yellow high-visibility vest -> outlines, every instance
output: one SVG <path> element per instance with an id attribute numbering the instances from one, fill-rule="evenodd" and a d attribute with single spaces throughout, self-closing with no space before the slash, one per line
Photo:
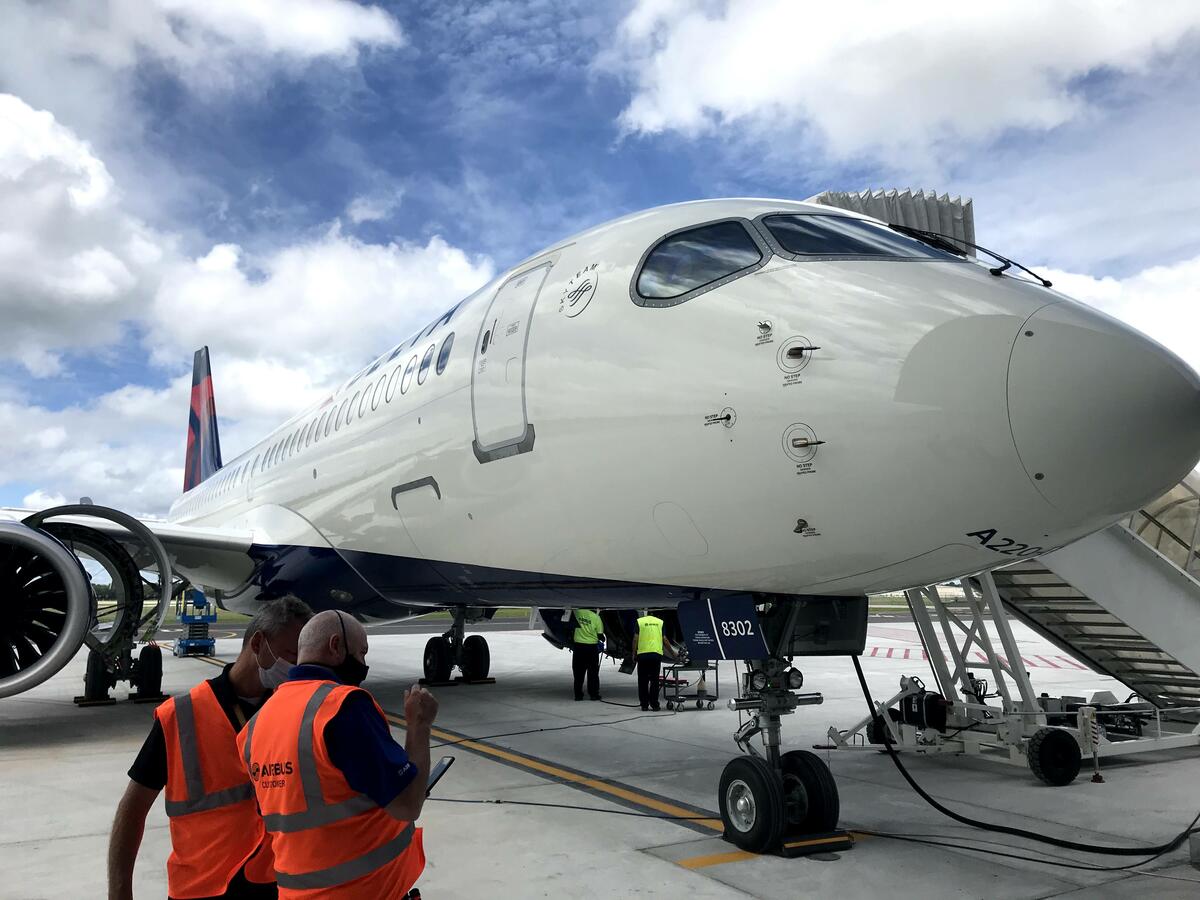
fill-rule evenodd
<path id="1" fill-rule="evenodd" d="M 598 644 L 598 635 L 604 632 L 602 621 L 596 613 L 585 609 L 575 610 L 576 627 L 573 634 L 574 642 L 580 644 Z"/>
<path id="2" fill-rule="evenodd" d="M 637 623 L 638 629 L 637 654 L 652 653 L 663 654 L 663 620 L 653 615 L 638 617 Z"/>

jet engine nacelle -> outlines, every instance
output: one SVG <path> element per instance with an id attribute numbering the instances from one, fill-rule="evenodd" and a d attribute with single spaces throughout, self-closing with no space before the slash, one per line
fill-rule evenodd
<path id="1" fill-rule="evenodd" d="M 14 522 L 0 522 L 0 698 L 15 695 L 39 685 L 61 670 L 83 645 L 94 617 L 94 598 L 88 579 L 78 558 L 57 539 L 45 531 Z"/>

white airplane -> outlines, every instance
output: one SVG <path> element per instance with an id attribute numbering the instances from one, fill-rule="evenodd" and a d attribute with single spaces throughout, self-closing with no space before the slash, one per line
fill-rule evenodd
<path id="1" fill-rule="evenodd" d="M 1200 457 L 1200 379 L 1178 357 L 1140 333 L 1003 265 L 989 267 L 931 237 L 917 237 L 855 213 L 789 200 L 728 199 L 682 203 L 634 214 L 583 232 L 526 259 L 375 360 L 325 399 L 222 465 L 206 351 L 197 354 L 185 491 L 163 522 L 145 522 L 176 572 L 218 595 L 227 608 L 251 613 L 262 600 L 293 591 L 316 608 L 342 607 L 367 621 L 386 621 L 438 609 L 455 610 L 455 627 L 426 650 L 426 675 L 443 679 L 456 664 L 469 676 L 487 675 L 487 646 L 479 636 L 464 639 L 464 623 L 500 606 L 663 610 L 700 596 L 750 595 L 762 610 L 772 658 L 817 651 L 769 617 L 794 605 L 865 623 L 865 594 L 936 583 L 1032 557 L 1105 527 L 1178 482 Z M 40 517 L 8 509 L 0 541 L 11 550 L 0 576 L 23 612 L 0 619 L 0 696 L 28 688 L 60 668 L 83 641 L 95 604 Z M 790 667 L 766 666 L 764 733 L 778 742 L 778 714 L 795 708 Z M 99 509 L 64 526 L 103 556 L 103 538 L 125 533 Z M 40 560 L 60 586 L 39 594 L 21 580 Z M 748 847 L 761 840 L 762 818 L 733 826 Z M 722 812 L 746 803 L 722 783 Z M 754 798 L 763 789 L 743 768 L 735 772 Z"/>

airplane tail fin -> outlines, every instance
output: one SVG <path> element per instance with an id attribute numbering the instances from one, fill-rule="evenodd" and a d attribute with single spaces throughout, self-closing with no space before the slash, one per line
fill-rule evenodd
<path id="1" fill-rule="evenodd" d="M 195 352 L 188 430 L 184 480 L 184 492 L 189 491 L 219 470 L 222 464 L 208 347 L 206 346 Z"/>

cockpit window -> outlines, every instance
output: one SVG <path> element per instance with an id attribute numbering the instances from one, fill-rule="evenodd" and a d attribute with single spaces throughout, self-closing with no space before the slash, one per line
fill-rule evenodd
<path id="1" fill-rule="evenodd" d="M 669 306 L 682 301 L 689 294 L 700 289 L 715 287 L 763 262 L 765 255 L 741 221 L 721 221 L 693 228 L 670 235 L 655 245 L 645 258 L 636 281 L 636 292 L 647 306 Z"/>
<path id="2" fill-rule="evenodd" d="M 762 223 L 785 252 L 800 257 L 850 257 L 963 261 L 959 257 L 900 233 L 883 225 L 846 216 L 818 214 L 779 214 L 762 217 Z"/>

